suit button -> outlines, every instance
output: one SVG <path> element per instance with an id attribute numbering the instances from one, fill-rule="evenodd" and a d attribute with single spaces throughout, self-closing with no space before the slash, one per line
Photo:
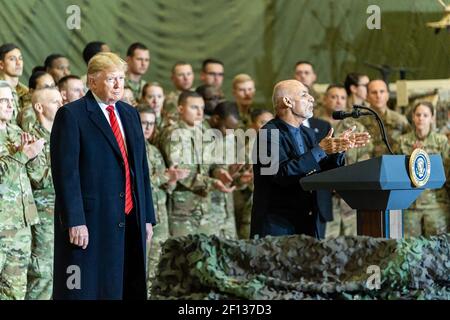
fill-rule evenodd
<path id="1" fill-rule="evenodd" d="M 125 227 L 125 223 L 121 222 L 117 225 L 121 228 Z"/>
<path id="2" fill-rule="evenodd" d="M 124 192 L 122 192 L 118 195 L 122 198 L 125 196 Z"/>
<path id="3" fill-rule="evenodd" d="M 312 212 L 309 212 L 308 215 L 311 216 L 312 214 Z"/>

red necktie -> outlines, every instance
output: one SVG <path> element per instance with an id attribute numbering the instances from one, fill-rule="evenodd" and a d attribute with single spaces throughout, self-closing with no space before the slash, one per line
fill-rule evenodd
<path id="1" fill-rule="evenodd" d="M 125 169 L 125 177 L 126 181 L 125 190 L 125 214 L 129 214 L 133 208 L 133 202 L 132 197 L 130 176 L 129 165 L 127 156 L 123 137 L 121 132 L 119 126 L 114 110 L 114 106 L 111 105 L 106 108 L 109 113 L 109 117 L 112 130 L 114 135 L 116 139 L 121 153 L 123 158 Z"/>

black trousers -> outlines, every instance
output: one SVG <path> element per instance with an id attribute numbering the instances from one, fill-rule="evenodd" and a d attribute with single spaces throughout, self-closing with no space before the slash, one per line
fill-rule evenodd
<path id="1" fill-rule="evenodd" d="M 125 217 L 125 246 L 124 259 L 123 292 L 123 300 L 146 300 L 147 298 L 146 280 L 145 273 L 145 259 L 143 253 L 141 234 L 137 221 L 137 215 L 134 209 Z"/>

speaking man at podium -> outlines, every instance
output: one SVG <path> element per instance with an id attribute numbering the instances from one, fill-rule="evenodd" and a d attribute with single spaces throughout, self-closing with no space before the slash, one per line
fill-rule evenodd
<path id="1" fill-rule="evenodd" d="M 267 235 L 278 236 L 296 234 L 303 234 L 318 237 L 317 223 L 320 213 L 331 209 L 329 201 L 321 201 L 327 191 L 304 191 L 299 182 L 301 178 L 314 173 L 338 167 L 344 165 L 344 152 L 349 149 L 363 146 L 369 141 L 370 137 L 368 133 L 354 133 L 352 129 L 347 130 L 337 137 L 333 137 L 333 128 L 318 144 L 313 130 L 302 125 L 303 121 L 313 117 L 314 99 L 308 92 L 307 87 L 297 80 L 286 80 L 275 84 L 272 100 L 276 115 L 275 119 L 268 122 L 261 130 L 258 136 L 256 147 L 253 154 L 257 156 L 254 162 L 254 189 L 251 228 L 251 236 L 263 237 Z"/>

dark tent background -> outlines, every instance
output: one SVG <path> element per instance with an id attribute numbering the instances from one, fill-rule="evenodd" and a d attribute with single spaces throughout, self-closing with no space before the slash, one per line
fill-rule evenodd
<path id="1" fill-rule="evenodd" d="M 169 77 L 172 64 L 178 60 L 184 60 L 192 63 L 197 75 L 195 85 L 199 83 L 200 62 L 207 57 L 217 57 L 225 62 L 225 92 L 229 97 L 231 80 L 236 73 L 246 72 L 256 79 L 258 102 L 269 102 L 274 81 L 291 77 L 293 66 L 298 59 L 311 60 L 315 64 L 319 83 L 341 82 L 346 73 L 357 70 L 378 78 L 378 72 L 365 66 L 364 62 L 419 68 L 408 79 L 448 78 L 450 74 L 450 33 L 442 31 L 437 36 L 432 29 L 425 26 L 426 22 L 439 20 L 443 15 L 443 8 L 435 0 L 308 0 L 94 0 L 0 0 L 0 43 L 15 42 L 22 48 L 25 64 L 25 71 L 21 82 L 27 83 L 30 71 L 36 65 L 41 64 L 49 53 L 62 53 L 70 57 L 72 73 L 80 75 L 85 74 L 86 68 L 81 56 L 82 49 L 88 41 L 102 40 L 123 57 L 129 44 L 138 40 L 147 45 L 151 52 L 151 66 L 145 80 L 159 81 L 168 90 L 172 89 Z M 365 24 L 369 14 L 365 12 L 371 3 L 381 7 L 381 30 L 369 30 Z M 81 30 L 69 30 L 65 24 L 70 15 L 66 11 L 69 5 L 78 5 L 81 11 Z M 399 78 L 397 73 L 390 80 Z"/>

